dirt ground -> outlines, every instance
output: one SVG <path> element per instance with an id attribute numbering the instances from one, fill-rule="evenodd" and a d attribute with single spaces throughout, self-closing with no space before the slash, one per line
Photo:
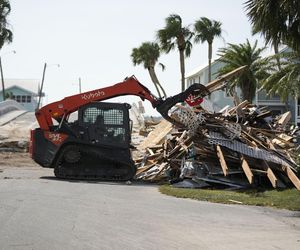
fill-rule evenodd
<path id="1" fill-rule="evenodd" d="M 38 163 L 37 165 L 30 157 L 29 153 L 11 152 L 0 152 L 0 169 L 6 168 L 9 167 L 38 167 Z"/>
<path id="2" fill-rule="evenodd" d="M 9 167 L 39 167 L 39 165 L 32 160 L 28 152 L 24 153 L 18 152 L 0 152 L 0 170 Z M 141 152 L 134 150 L 133 149 L 132 155 L 133 159 L 137 159 L 137 158 L 141 157 Z"/>

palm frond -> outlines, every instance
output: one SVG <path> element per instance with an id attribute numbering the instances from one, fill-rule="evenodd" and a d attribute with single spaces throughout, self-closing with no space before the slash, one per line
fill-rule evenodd
<path id="1" fill-rule="evenodd" d="M 12 42 L 13 38 L 13 34 L 11 30 L 7 27 L 9 27 L 9 25 L 7 21 L 7 17 L 11 10 L 11 8 L 10 4 L 8 0 L 1 0 L 0 3 L 0 49 L 2 48 L 5 43 L 9 43 Z"/>

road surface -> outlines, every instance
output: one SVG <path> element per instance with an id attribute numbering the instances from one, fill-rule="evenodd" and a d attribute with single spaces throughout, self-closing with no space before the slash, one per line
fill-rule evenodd
<path id="1" fill-rule="evenodd" d="M 216 204 L 185 199 L 179 199 L 163 195 L 158 192 L 157 186 L 136 184 L 128 185 L 121 183 L 106 183 L 61 181 L 53 178 L 52 170 L 39 168 L 35 166 L 15 167 L 1 165 L 0 172 L 0 249 L 6 250 L 15 249 L 25 250 L 30 249 L 43 250 L 70 249 L 205 249 L 300 249 L 300 213 L 250 206 Z"/>

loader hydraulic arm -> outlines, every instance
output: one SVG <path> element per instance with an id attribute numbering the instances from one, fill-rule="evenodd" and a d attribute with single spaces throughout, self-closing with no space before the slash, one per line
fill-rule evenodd
<path id="1" fill-rule="evenodd" d="M 40 127 L 43 130 L 49 130 L 53 123 L 52 118 L 58 121 L 66 117 L 73 112 L 78 110 L 81 107 L 89 103 L 97 101 L 101 101 L 109 99 L 115 97 L 125 95 L 134 95 L 139 96 L 142 100 L 146 99 L 151 102 L 154 108 L 159 104 L 160 100 L 153 95 L 151 93 L 148 89 L 144 86 L 134 77 L 130 77 L 121 82 L 111 86 L 67 97 L 61 100 L 47 105 L 38 110 L 37 110 L 35 114 Z"/>
<path id="2" fill-rule="evenodd" d="M 119 96 L 128 95 L 135 95 L 140 97 L 143 101 L 146 99 L 151 102 L 152 106 L 167 120 L 171 122 L 176 123 L 168 114 L 168 111 L 176 104 L 184 101 L 192 94 L 202 97 L 210 93 L 202 84 L 195 84 L 191 86 L 183 92 L 179 94 L 164 100 L 156 97 L 143 85 L 134 77 L 130 77 L 121 82 L 111 86 L 75 95 L 67 97 L 59 101 L 47 105 L 36 111 L 35 115 L 41 129 L 48 131 L 53 124 L 52 118 L 60 122 L 63 119 L 68 117 L 72 112 L 77 111 L 80 107 L 92 102 L 105 100 Z"/>

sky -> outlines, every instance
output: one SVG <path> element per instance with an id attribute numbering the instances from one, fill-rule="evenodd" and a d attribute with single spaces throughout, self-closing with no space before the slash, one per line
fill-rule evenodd
<path id="1" fill-rule="evenodd" d="M 130 56 L 133 48 L 138 47 L 145 41 L 155 41 L 157 31 L 165 26 L 165 18 L 171 14 L 179 14 L 183 21 L 183 25 L 188 25 L 192 28 L 194 22 L 203 16 L 222 22 L 222 33 L 223 39 L 215 39 L 213 46 L 213 57 L 216 58 L 217 48 L 226 47 L 226 43 L 244 43 L 247 38 L 253 43 L 258 38 L 260 47 L 264 45 L 263 40 L 258 36 L 252 37 L 251 28 L 243 6 L 244 0 L 153 0 L 149 1 L 137 0 L 84 0 L 10 0 L 11 10 L 8 20 L 14 35 L 13 43 L 4 46 L 0 52 L 2 58 L 4 77 L 22 79 L 41 79 L 44 63 L 48 64 L 46 71 L 44 90 L 46 96 L 44 104 L 62 99 L 66 96 L 78 93 L 78 79 L 81 78 L 83 92 L 104 87 L 120 82 L 127 76 L 135 75 L 139 81 L 156 94 L 148 73 L 142 66 L 134 66 Z M 168 95 L 173 95 L 180 92 L 180 71 L 178 51 L 172 51 L 168 54 L 162 54 L 159 61 L 167 67 L 163 72 L 158 66 L 156 71 L 160 81 L 165 88 Z M 186 74 L 201 65 L 207 65 L 207 43 L 203 44 L 194 44 L 191 56 L 186 59 Z M 114 101 L 130 103 L 140 101 L 138 97 L 121 97 Z M 148 113 L 152 115 L 157 114 L 145 100 L 145 106 Z M 10 53 L 14 49 L 16 54 Z"/>

